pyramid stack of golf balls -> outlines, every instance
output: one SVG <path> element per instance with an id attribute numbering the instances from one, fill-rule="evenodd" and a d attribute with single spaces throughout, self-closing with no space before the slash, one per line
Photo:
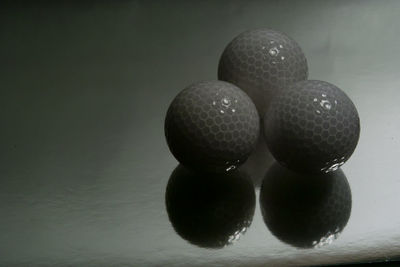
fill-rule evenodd
<path id="1" fill-rule="evenodd" d="M 295 171 L 304 172 L 327 172 L 337 169 L 351 156 L 358 142 L 360 127 L 358 113 L 352 101 L 343 91 L 334 85 L 324 81 L 308 80 L 308 67 L 306 58 L 298 43 L 283 33 L 269 29 L 259 29 L 244 32 L 232 40 L 223 51 L 218 68 L 218 81 L 205 81 L 190 85 L 177 95 L 169 107 L 165 122 L 165 133 L 168 145 L 175 158 L 185 166 L 204 171 L 228 171 L 244 163 L 255 147 L 261 127 L 264 127 L 264 136 L 268 147 L 277 161 L 284 166 Z"/>

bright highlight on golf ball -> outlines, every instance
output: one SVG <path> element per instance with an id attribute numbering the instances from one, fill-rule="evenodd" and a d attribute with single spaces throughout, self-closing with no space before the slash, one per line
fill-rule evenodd
<path id="1" fill-rule="evenodd" d="M 228 171 L 234 169 L 246 160 L 255 147 L 259 133 L 259 117 L 255 106 L 249 97 L 244 92 L 234 85 L 223 81 L 205 81 L 192 84 L 178 94 L 172 102 L 167 112 L 165 123 L 165 133 L 168 145 L 175 158 L 184 165 L 201 171 Z"/>
<path id="2" fill-rule="evenodd" d="M 327 82 L 315 80 L 309 80 L 296 83 L 279 92 L 272 101 L 269 109 L 264 118 L 264 129 L 266 142 L 272 154 L 278 162 L 292 170 L 302 172 L 329 172 L 337 169 L 349 159 L 355 149 L 358 142 L 360 131 L 360 120 L 355 106 L 348 96 L 340 89 L 334 85 Z"/>
<path id="3" fill-rule="evenodd" d="M 218 78 L 236 85 L 247 93 L 254 102 L 258 110 L 261 118 L 263 117 L 275 93 L 295 82 L 308 79 L 308 67 L 306 58 L 300 46 L 292 39 L 283 33 L 269 29 L 259 29 L 243 32 L 231 41 L 225 49 L 220 59 L 218 70 Z"/>

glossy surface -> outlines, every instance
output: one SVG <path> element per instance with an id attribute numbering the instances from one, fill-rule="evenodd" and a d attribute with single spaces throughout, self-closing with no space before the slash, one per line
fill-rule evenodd
<path id="1" fill-rule="evenodd" d="M 350 98 L 339 87 L 324 81 L 308 80 L 295 83 L 280 91 L 273 99 L 264 119 L 264 136 L 269 149 L 276 159 L 283 165 L 295 171 L 310 173 L 327 172 L 333 171 L 340 167 L 349 159 L 357 145 L 360 133 L 360 119 L 356 108 Z"/>
<path id="2" fill-rule="evenodd" d="M 308 79 L 308 67 L 306 58 L 301 48 L 297 42 L 282 32 L 270 29 L 251 29 L 240 34 L 233 39 L 227 46 L 221 56 L 218 67 L 218 79 L 230 82 L 236 85 L 247 93 L 252 99 L 257 107 L 260 117 L 264 116 L 274 95 L 282 89 L 295 82 Z"/>
<path id="3" fill-rule="evenodd" d="M 184 165 L 196 169 L 223 172 L 234 169 L 245 161 L 254 149 L 259 136 L 260 120 L 256 108 L 251 100 L 244 92 L 234 85 L 223 81 L 204 81 L 189 85 L 176 96 L 166 112 L 165 127 L 165 136 L 170 149 L 175 158 Z"/>
<path id="4" fill-rule="evenodd" d="M 289 266 L 392 259 L 400 256 L 399 168 L 400 148 L 399 94 L 400 78 L 399 1 L 282 1 L 234 2 L 230 1 L 172 2 L 145 2 L 58 4 L 27 4 L 20 8 L 0 7 L 0 109 L 0 235 L 0 266 L 121 266 L 178 265 L 185 266 L 252 265 Z M 265 225 L 259 205 L 259 186 L 255 189 L 256 205 L 251 225 L 236 243 L 220 249 L 206 249 L 191 244 L 176 233 L 169 219 L 165 203 L 165 194 L 171 174 L 178 164 L 168 149 L 164 135 L 165 112 L 173 99 L 185 86 L 196 81 L 216 79 L 218 61 L 224 46 L 234 37 L 246 29 L 270 27 L 287 33 L 301 45 L 308 59 L 311 79 L 325 80 L 336 85 L 349 95 L 357 107 L 361 121 L 361 133 L 359 143 L 353 155 L 342 168 L 350 185 L 352 200 L 351 214 L 346 226 L 337 239 L 329 245 L 314 249 L 299 249 L 278 240 Z M 261 158 L 251 156 L 246 164 L 261 180 L 268 168 L 256 162 L 268 163 L 268 153 L 256 150 Z M 251 165 L 261 167 L 256 171 Z"/>

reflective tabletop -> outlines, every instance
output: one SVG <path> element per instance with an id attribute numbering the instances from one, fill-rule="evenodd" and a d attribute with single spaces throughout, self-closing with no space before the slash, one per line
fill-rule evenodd
<path id="1" fill-rule="evenodd" d="M 218 266 L 222 265 L 281 266 L 315 265 L 394 260 L 400 258 L 400 178 L 397 167 L 400 156 L 400 45 L 399 1 L 203 1 L 199 2 L 169 1 L 142 1 L 59 3 L 46 2 L 2 5 L 0 9 L 0 163 L 0 266 Z M 360 139 L 354 154 L 338 171 L 323 177 L 303 177 L 278 166 L 261 138 L 254 153 L 243 166 L 227 174 L 216 175 L 193 172 L 180 165 L 169 151 L 164 134 L 164 120 L 168 106 L 179 91 L 196 81 L 217 79 L 218 60 L 227 43 L 244 30 L 266 27 L 287 33 L 299 43 L 306 55 L 309 65 L 309 78 L 327 81 L 343 89 L 356 105 L 361 121 Z"/>

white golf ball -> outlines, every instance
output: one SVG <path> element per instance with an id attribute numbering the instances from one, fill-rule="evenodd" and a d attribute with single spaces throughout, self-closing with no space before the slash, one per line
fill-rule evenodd
<path id="1" fill-rule="evenodd" d="M 303 172 L 327 172 L 335 170 L 348 160 L 357 146 L 360 132 L 360 120 L 355 106 L 349 97 L 340 89 L 334 85 L 323 81 L 309 80 L 296 83 L 279 92 L 272 102 L 270 108 L 264 118 L 264 134 L 267 145 L 275 159 L 285 166 L 293 170 Z"/>
<path id="2" fill-rule="evenodd" d="M 236 85 L 247 93 L 254 102 L 258 110 L 261 118 L 263 117 L 267 109 L 272 98 L 277 91 L 295 82 L 308 79 L 308 67 L 306 58 L 300 46 L 292 39 L 283 33 L 269 29 L 258 29 L 244 32 L 239 35 L 230 42 L 225 49 L 220 59 L 218 70 L 218 78 Z"/>
<path id="3" fill-rule="evenodd" d="M 175 97 L 168 110 L 165 121 L 165 133 L 168 145 L 175 158 L 184 165 L 198 170 L 220 171 L 231 170 L 235 168 L 246 160 L 255 147 L 259 133 L 259 117 L 256 108 L 251 100 L 244 92 L 234 85 L 223 81 L 206 81 L 190 85 Z"/>

